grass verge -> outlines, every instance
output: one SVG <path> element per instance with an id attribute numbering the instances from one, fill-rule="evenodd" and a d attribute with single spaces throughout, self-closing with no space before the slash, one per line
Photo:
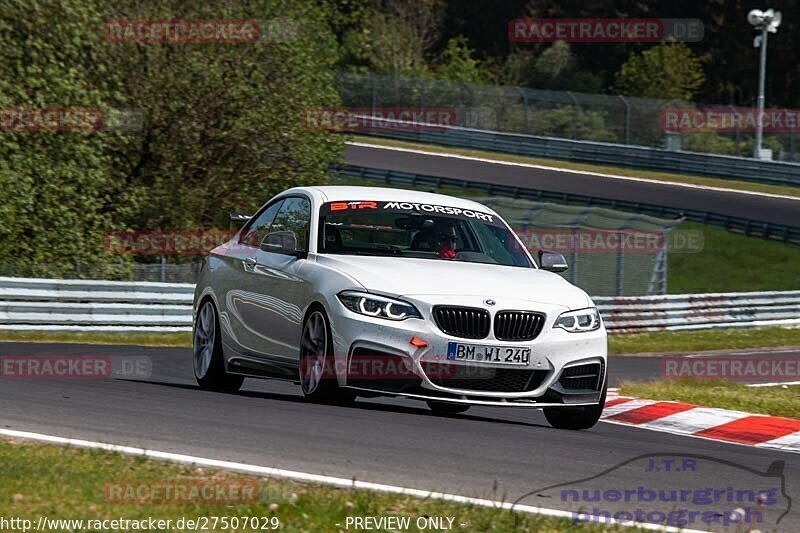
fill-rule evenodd
<path id="1" fill-rule="evenodd" d="M 609 174 L 646 179 L 690 184 L 709 187 L 714 187 L 800 197 L 800 188 L 734 180 L 711 178 L 681 174 L 650 171 L 602 165 L 577 163 L 559 160 L 538 158 L 480 150 L 456 148 L 367 136 L 350 135 L 348 140 L 362 143 L 393 147 L 413 149 L 448 154 L 453 154 L 499 161 L 554 167 L 569 170 L 575 170 Z"/>
<path id="2" fill-rule="evenodd" d="M 609 354 L 616 355 L 649 353 L 654 352 L 681 352 L 711 350 L 758 348 L 770 348 L 788 346 L 800 346 L 800 328 L 769 327 L 765 328 L 730 329 L 622 334 L 609 335 Z M 26 332 L 0 331 L 0 342 L 26 342 L 148 346 L 157 347 L 192 347 L 191 333 L 89 333 L 67 332 Z"/>
<path id="3" fill-rule="evenodd" d="M 127 345 L 161 347 L 192 347 L 192 338 L 190 332 L 167 333 L 129 333 L 125 332 L 115 333 L 92 332 L 26 331 L 0 331 L 0 342 L 30 342 L 84 344 L 113 345 Z"/>
<path id="4" fill-rule="evenodd" d="M 677 379 L 675 380 L 660 380 L 645 382 L 626 382 L 620 388 L 620 394 L 653 400 L 661 400 L 678 401 L 702 406 L 742 411 L 750 413 L 796 418 L 800 418 L 800 386 L 783 386 L 764 388 L 752 388 L 737 382 L 721 380 Z"/>
<path id="5" fill-rule="evenodd" d="M 724 229 L 690 222 L 682 222 L 676 231 L 700 231 L 703 236 L 702 250 L 694 253 L 669 252 L 668 257 L 668 292 L 673 294 L 713 292 L 723 292 L 783 290 L 799 290 L 800 286 L 797 266 L 800 262 L 800 247 L 758 237 L 747 236 L 731 232 Z"/>
<path id="6" fill-rule="evenodd" d="M 383 516 L 409 517 L 411 526 L 407 531 L 419 531 L 414 525 L 419 517 L 441 517 L 454 519 L 452 529 L 464 531 L 597 531 L 622 530 L 574 525 L 569 519 L 556 519 L 489 508 L 359 490 L 340 489 L 279 479 L 267 479 L 202 468 L 171 464 L 104 451 L 68 448 L 17 441 L 0 440 L 0 462 L 3 466 L 3 482 L 0 486 L 3 518 L 32 519 L 34 526 L 40 516 L 56 519 L 111 520 L 122 518 L 136 520 L 152 518 L 172 521 L 172 526 L 162 531 L 181 531 L 176 522 L 182 518 L 225 517 L 231 520 L 231 527 L 225 528 L 219 519 L 215 528 L 208 523 L 207 531 L 261 531 L 264 524 L 272 526 L 279 520 L 281 531 L 343 531 L 348 517 Z M 183 497 L 179 503 L 172 497 L 149 498 L 147 489 L 159 486 L 172 490 L 161 495 L 177 494 L 181 487 L 211 487 L 212 500 Z M 249 498 L 233 497 L 234 503 L 221 501 L 215 490 L 222 486 L 222 495 L 234 495 L 233 488 L 240 488 Z M 243 517 L 263 517 L 258 528 L 242 527 Z M 48 531 L 93 531 L 85 522 L 83 527 L 50 527 Z M 104 530 L 129 531 L 139 529 L 118 527 Z M 234 517 L 239 517 L 238 528 L 232 528 Z M 135 493 L 129 492 L 128 487 L 138 488 Z M 127 501 L 139 498 L 145 501 Z"/>
<path id="7" fill-rule="evenodd" d="M 682 352 L 712 350 L 752 349 L 791 346 L 800 346 L 800 328 L 765 327 L 739 329 L 735 328 L 688 331 L 656 332 L 609 335 L 608 349 L 610 354 L 615 355 L 657 352 Z"/>

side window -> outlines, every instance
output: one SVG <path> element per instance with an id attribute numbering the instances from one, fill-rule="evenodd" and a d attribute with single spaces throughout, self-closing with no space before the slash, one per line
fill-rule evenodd
<path id="1" fill-rule="evenodd" d="M 297 250 L 304 251 L 308 251 L 308 234 L 310 222 L 310 203 L 306 198 L 293 197 L 285 200 L 273 221 L 269 231 L 270 234 L 282 232 L 290 232 L 294 234 L 297 245 Z"/>
<path id="2" fill-rule="evenodd" d="M 284 201 L 280 200 L 270 206 L 261 213 L 255 220 L 251 221 L 241 234 L 239 242 L 241 244 L 255 247 L 259 247 L 262 241 L 267 234 L 274 219 Z"/>

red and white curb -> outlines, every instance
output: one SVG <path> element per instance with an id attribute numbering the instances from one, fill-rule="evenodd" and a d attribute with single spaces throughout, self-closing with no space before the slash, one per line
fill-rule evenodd
<path id="1" fill-rule="evenodd" d="M 800 420 L 766 415 L 759 415 L 738 411 L 701 407 L 681 402 L 645 400 L 624 396 L 617 396 L 611 389 L 601 419 L 605 422 L 638 427 L 659 431 L 743 445 L 800 453 Z"/>

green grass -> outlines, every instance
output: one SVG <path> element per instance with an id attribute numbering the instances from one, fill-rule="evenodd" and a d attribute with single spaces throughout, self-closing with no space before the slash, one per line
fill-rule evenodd
<path id="1" fill-rule="evenodd" d="M 366 136 L 350 135 L 349 140 L 363 143 L 394 147 L 414 149 L 449 154 L 453 154 L 518 163 L 555 167 L 570 170 L 578 170 L 655 180 L 741 190 L 800 197 L 800 188 L 756 183 L 752 182 L 711 178 L 681 174 L 641 170 L 603 165 L 577 163 L 558 160 L 538 158 L 480 150 L 456 148 Z"/>
<path id="2" fill-rule="evenodd" d="M 685 221 L 679 225 L 677 231 L 701 231 L 703 235 L 703 249 L 698 253 L 669 253 L 667 263 L 667 291 L 672 294 L 708 292 L 766 291 L 800 290 L 800 247 L 757 237 L 748 237 L 719 228 Z"/>
<path id="3" fill-rule="evenodd" d="M 550 518 L 489 508 L 359 490 L 340 489 L 279 479 L 260 478 L 209 469 L 178 465 L 103 451 L 68 448 L 17 441 L 0 440 L 0 464 L 2 468 L 0 495 L 2 517 L 31 519 L 35 525 L 39 515 L 55 519 L 84 519 L 99 520 L 124 518 L 136 520 L 150 518 L 176 521 L 184 517 L 276 517 L 280 522 L 280 531 L 345 531 L 346 517 L 387 516 L 411 517 L 412 526 L 418 517 L 453 517 L 454 531 L 616 531 L 622 528 L 608 529 L 575 525 L 569 520 Z M 195 482 L 225 484 L 245 482 L 256 497 L 246 503 L 226 504 L 194 501 L 133 503 L 116 500 L 107 501 L 103 489 L 108 483 L 118 487 L 138 483 L 157 483 L 174 487 L 179 483 L 184 486 Z M 251 528 L 228 529 L 218 526 L 214 531 L 256 531 Z M 104 531 L 130 531 L 117 528 Z M 502 495 L 488 496 L 500 500 Z M 47 531 L 68 531 L 56 528 Z M 167 531 L 179 531 L 174 526 Z"/>
<path id="4" fill-rule="evenodd" d="M 620 394 L 653 400 L 679 401 L 706 407 L 710 407 L 742 411 L 755 414 L 763 414 L 794 418 L 800 418 L 800 386 L 784 386 L 765 388 L 751 388 L 737 382 L 717 380 L 676 379 L 678 380 L 661 380 L 646 382 L 624 382 L 620 388 Z"/>
<path id="5" fill-rule="evenodd" d="M 54 332 L 0 331 L 0 342 L 30 342 L 53 343 L 93 344 L 104 345 L 128 345 L 162 347 L 192 347 L 191 332 L 167 333 L 112 333 L 90 332 Z"/>
<path id="6" fill-rule="evenodd" d="M 656 332 L 609 335 L 608 349 L 610 355 L 631 354 L 655 352 L 683 352 L 709 350 L 724 350 L 794 346 L 800 346 L 800 328 L 765 327 L 763 328 L 733 328 L 690 331 Z"/>
<path id="7" fill-rule="evenodd" d="M 685 352 L 689 351 L 800 346 L 800 328 L 767 327 L 739 329 L 735 328 L 692 331 L 639 333 L 609 335 L 609 353 L 613 355 L 658 352 Z M 26 342 L 127 345 L 166 347 L 192 347 L 191 333 L 153 333 L 149 334 L 119 333 L 30 332 L 0 332 L 0 342 Z"/>

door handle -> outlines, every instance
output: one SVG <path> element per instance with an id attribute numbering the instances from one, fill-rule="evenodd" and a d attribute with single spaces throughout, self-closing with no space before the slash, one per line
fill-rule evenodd
<path id="1" fill-rule="evenodd" d="M 253 268 L 257 265 L 257 261 L 256 257 L 247 257 L 242 261 L 245 268 L 246 269 L 251 269 Z"/>

